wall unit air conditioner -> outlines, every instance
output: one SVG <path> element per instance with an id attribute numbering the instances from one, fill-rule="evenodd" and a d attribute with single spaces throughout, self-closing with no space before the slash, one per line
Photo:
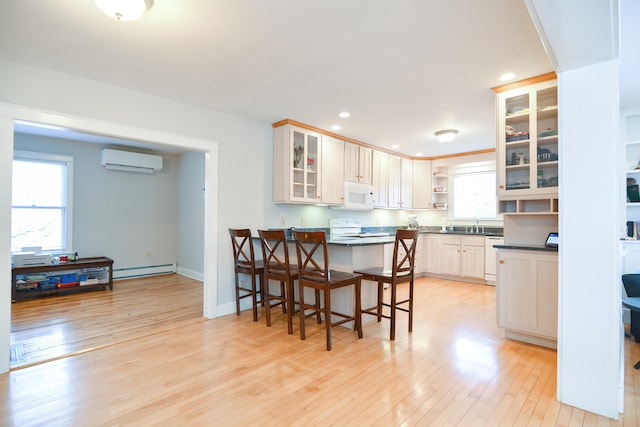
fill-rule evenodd
<path id="1" fill-rule="evenodd" d="M 110 149 L 103 149 L 101 156 L 101 163 L 106 169 L 111 169 L 147 173 L 153 173 L 162 169 L 163 159 L 161 156 Z"/>

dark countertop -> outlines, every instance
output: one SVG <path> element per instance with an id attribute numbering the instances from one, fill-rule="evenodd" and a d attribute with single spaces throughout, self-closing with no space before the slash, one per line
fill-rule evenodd
<path id="1" fill-rule="evenodd" d="M 541 245 L 537 245 L 515 244 L 503 244 L 501 245 L 494 245 L 494 248 L 500 249 L 521 250 L 529 250 L 549 252 L 558 252 L 558 248 L 548 247 Z"/>

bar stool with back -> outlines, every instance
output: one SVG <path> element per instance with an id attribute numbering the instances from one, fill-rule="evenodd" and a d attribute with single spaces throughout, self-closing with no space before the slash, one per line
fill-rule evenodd
<path id="1" fill-rule="evenodd" d="M 382 318 L 390 319 L 390 340 L 395 340 L 396 310 L 408 313 L 408 331 L 412 332 L 413 310 L 413 294 L 415 259 L 415 254 L 419 230 L 397 230 L 395 239 L 391 270 L 378 267 L 357 270 L 353 273 L 362 274 L 364 280 L 377 282 L 377 303 L 374 307 L 362 309 L 362 313 L 376 316 L 379 323 Z M 409 282 L 409 293 L 408 298 L 397 301 L 397 284 Z M 391 294 L 389 303 L 384 302 L 384 283 L 390 284 Z M 383 313 L 383 307 L 389 307 L 390 311 L 388 315 Z M 405 304 L 409 305 L 400 307 Z"/>
<path id="2" fill-rule="evenodd" d="M 360 302 L 361 294 L 361 275 L 349 272 L 330 270 L 325 231 L 301 232 L 294 232 L 299 271 L 300 336 L 301 340 L 305 340 L 305 310 L 311 310 L 316 313 L 317 321 L 321 323 L 320 314 L 324 314 L 326 335 L 326 347 L 329 352 L 332 348 L 332 327 L 352 321 L 359 338 L 363 337 L 362 331 Z M 340 288 L 354 286 L 355 300 L 354 315 L 332 311 L 331 300 L 331 291 Z M 315 290 L 315 304 L 309 304 L 304 302 L 304 291 L 306 287 Z M 320 290 L 324 295 L 324 305 L 322 305 L 319 296 Z M 332 321 L 332 315 L 338 317 L 337 321 Z"/>
<path id="3" fill-rule="evenodd" d="M 258 230 L 260 237 L 263 255 L 264 271 L 264 294 L 266 321 L 267 326 L 271 326 L 271 308 L 280 305 L 287 318 L 288 334 L 293 334 L 294 292 L 294 281 L 299 279 L 298 270 L 298 266 L 290 263 L 285 231 L 283 230 Z M 270 279 L 280 282 L 279 294 L 274 293 L 270 290 L 269 283 Z M 275 300 L 275 305 L 270 303 Z"/>
<path id="4" fill-rule="evenodd" d="M 258 321 L 258 315 L 257 307 L 260 303 L 264 304 L 265 296 L 265 286 L 263 261 L 255 259 L 250 229 L 229 229 L 231 239 L 233 248 L 234 258 L 235 281 L 236 301 L 236 313 L 240 316 L 240 300 L 247 297 L 251 297 L 252 301 L 253 321 Z M 241 285 L 239 281 L 239 274 L 244 274 L 249 276 L 251 281 L 251 288 L 247 288 Z M 256 277 L 260 277 L 260 287 L 257 288 Z M 257 297 L 260 293 L 260 298 Z"/>

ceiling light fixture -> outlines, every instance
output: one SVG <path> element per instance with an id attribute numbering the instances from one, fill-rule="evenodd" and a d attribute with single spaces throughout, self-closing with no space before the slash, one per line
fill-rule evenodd
<path id="1" fill-rule="evenodd" d="M 339 117 L 343 118 L 347 118 L 350 117 L 350 113 L 348 112 L 341 112 L 340 114 L 339 112 Z"/>
<path id="2" fill-rule="evenodd" d="M 454 129 L 445 129 L 447 130 L 442 130 L 435 132 L 435 136 L 436 136 L 439 142 L 444 143 L 451 142 L 455 138 L 459 131 Z"/>
<path id="3" fill-rule="evenodd" d="M 499 77 L 500 81 L 504 81 L 513 80 L 516 76 L 516 74 L 511 72 L 509 72 L 504 74 L 503 74 Z"/>
<path id="4" fill-rule="evenodd" d="M 341 128 L 341 126 L 339 125 L 332 125 L 331 128 L 333 130 L 340 130 Z"/>
<path id="5" fill-rule="evenodd" d="M 107 15 L 112 18 L 121 21 L 131 21 L 139 19 L 143 14 L 153 6 L 153 0 L 94 0 L 99 9 L 103 11 Z"/>
<path id="6" fill-rule="evenodd" d="M 396 144 L 395 144 L 391 146 L 392 149 L 396 149 L 400 147 L 400 145 Z"/>

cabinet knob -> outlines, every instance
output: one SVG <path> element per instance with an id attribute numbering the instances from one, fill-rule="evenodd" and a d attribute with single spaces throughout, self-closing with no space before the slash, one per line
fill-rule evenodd
<path id="1" fill-rule="evenodd" d="M 504 260 L 499 260 L 500 265 L 501 264 L 504 264 Z"/>
<path id="2" fill-rule="evenodd" d="M 503 185 L 499 185 L 500 190 L 501 189 L 504 189 L 506 187 Z"/>

